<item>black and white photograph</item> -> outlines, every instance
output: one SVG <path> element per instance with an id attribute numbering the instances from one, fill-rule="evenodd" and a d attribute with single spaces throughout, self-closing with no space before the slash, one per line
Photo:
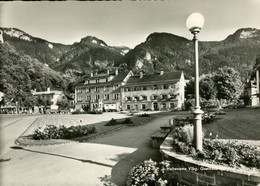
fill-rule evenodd
<path id="1" fill-rule="evenodd" d="M 260 0 L 155 0 L 75 1 L 0 1 L 0 186 L 260 186 L 260 29 Z"/>

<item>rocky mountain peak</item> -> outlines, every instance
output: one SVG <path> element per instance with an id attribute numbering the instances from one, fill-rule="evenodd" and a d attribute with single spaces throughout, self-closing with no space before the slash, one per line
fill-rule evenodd
<path id="1" fill-rule="evenodd" d="M 83 38 L 82 38 L 80 42 L 81 43 L 88 43 L 96 45 L 101 45 L 99 46 L 107 47 L 108 45 L 103 41 L 93 36 L 87 36 Z"/>
<path id="2" fill-rule="evenodd" d="M 230 41 L 231 40 L 243 40 L 253 38 L 260 38 L 260 30 L 255 28 L 241 28 L 243 29 L 238 29 L 235 33 L 228 36 L 226 40 Z"/>

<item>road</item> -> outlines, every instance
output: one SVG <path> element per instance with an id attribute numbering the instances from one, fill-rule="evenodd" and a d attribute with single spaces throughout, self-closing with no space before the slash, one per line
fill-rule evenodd
<path id="1" fill-rule="evenodd" d="M 4 156 L 7 152 L 11 150 L 10 147 L 15 145 L 14 141 L 34 122 L 36 118 L 41 117 L 43 116 L 39 115 L 0 115 L 0 134 L 1 138 L 0 151 L 0 157 Z"/>
<path id="2" fill-rule="evenodd" d="M 128 172 L 131 167 L 143 160 L 160 156 L 156 150 L 151 148 L 150 135 L 159 128 L 159 126 L 165 124 L 168 120 L 169 116 L 165 116 L 163 120 L 156 119 L 155 122 L 150 123 L 137 127 L 126 128 L 98 139 L 94 140 L 89 143 L 81 143 L 75 142 L 59 145 L 37 146 L 18 146 L 14 144 L 14 140 L 22 134 L 34 121 L 38 117 L 46 117 L 42 115 L 37 116 L 31 115 L 24 116 L 18 115 L 1 117 L 1 139 L 2 143 L 1 148 L 0 175 L 0 185 L 7 186 L 17 185 L 22 186 L 79 186 L 83 185 L 94 186 L 100 186 L 104 183 L 103 179 L 109 177 L 119 185 L 123 185 Z M 99 116 L 91 116 L 97 119 L 103 118 Z M 114 112 L 110 116 L 115 116 Z M 91 117 L 89 115 L 85 117 Z"/>

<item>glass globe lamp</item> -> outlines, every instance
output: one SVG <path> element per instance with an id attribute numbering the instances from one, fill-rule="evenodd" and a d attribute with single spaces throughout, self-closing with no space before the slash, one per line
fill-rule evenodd
<path id="1" fill-rule="evenodd" d="M 187 18 L 186 23 L 187 28 L 190 30 L 191 33 L 197 32 L 196 33 L 200 32 L 200 31 L 204 24 L 204 18 L 202 14 L 198 13 L 193 13 Z"/>

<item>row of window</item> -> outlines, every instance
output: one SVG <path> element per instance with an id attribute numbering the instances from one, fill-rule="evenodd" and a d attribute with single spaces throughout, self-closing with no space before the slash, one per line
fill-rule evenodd
<path id="1" fill-rule="evenodd" d="M 87 95 L 86 97 L 86 101 L 90 101 L 94 99 L 96 101 L 101 99 L 101 95 L 97 95 L 99 94 L 95 95 L 94 97 L 90 95 Z M 111 95 L 107 94 L 104 94 L 102 99 L 105 100 L 109 100 Z M 118 94 L 113 94 L 112 97 L 113 100 L 118 100 L 119 98 L 119 94 L 117 93 Z M 78 95 L 77 97 L 77 101 L 81 101 L 83 100 L 83 96 L 82 95 Z"/>
<path id="2" fill-rule="evenodd" d="M 86 79 L 85 84 L 98 83 L 108 82 L 108 78 L 104 78 L 106 79 L 99 79 L 91 80 L 87 80 Z"/>
<path id="3" fill-rule="evenodd" d="M 161 100 L 168 99 L 174 99 L 178 96 L 175 94 L 164 94 L 160 95 L 153 95 L 149 98 L 152 100 L 163 99 Z M 134 101 L 147 100 L 147 96 L 143 95 L 139 96 L 128 96 L 124 99 L 127 101 Z"/>
<path id="4" fill-rule="evenodd" d="M 176 88 L 179 86 L 176 84 L 162 84 L 164 85 L 160 85 L 144 86 L 139 86 L 129 87 L 125 87 L 124 90 L 126 92 L 135 91 L 152 90 L 167 89 L 172 88 Z M 103 89 L 104 92 L 109 91 L 109 86 L 105 86 L 101 87 L 87 88 L 77 88 L 77 93 L 93 92 L 99 92 Z M 119 85 L 113 85 L 112 88 L 112 90 L 115 90 L 119 88 Z"/>
<path id="5" fill-rule="evenodd" d="M 151 90 L 167 89 L 173 88 L 177 88 L 178 85 L 176 84 L 161 84 L 163 85 L 159 85 L 145 86 L 139 86 L 129 87 L 125 87 L 124 90 L 125 92 L 136 91 Z"/>
<path id="6" fill-rule="evenodd" d="M 152 100 L 156 100 L 161 99 L 163 100 L 166 99 L 174 99 L 178 96 L 175 94 L 163 94 L 161 95 L 153 95 L 149 98 Z M 147 96 L 143 95 L 139 96 L 129 96 L 125 97 L 125 101 L 140 101 L 147 100 Z M 88 95 L 86 97 L 86 101 L 91 101 L 92 99 L 96 100 L 100 100 L 101 99 L 101 95 L 98 94 L 93 97 L 94 96 Z M 109 100 L 111 95 L 109 94 L 104 94 L 102 97 L 103 100 Z M 113 100 L 118 100 L 119 98 L 119 94 L 117 93 L 118 94 L 113 94 L 112 97 Z M 83 96 L 82 95 L 78 95 L 78 101 L 82 101 Z"/>
<path id="7" fill-rule="evenodd" d="M 143 104 L 139 105 L 126 105 L 126 109 L 129 110 L 133 109 L 138 110 L 140 109 L 143 110 L 148 108 L 146 104 Z M 160 107 L 160 109 L 158 103 L 154 103 L 153 105 L 153 109 L 155 110 L 162 109 L 167 109 L 166 103 L 162 103 Z M 174 108 L 174 103 L 170 103 L 169 108 L 172 109 Z"/>
<path id="8" fill-rule="evenodd" d="M 101 87 L 87 88 L 78 88 L 76 89 L 77 93 L 81 93 L 96 92 L 100 92 L 103 88 L 103 92 L 109 91 L 109 86 L 105 86 Z M 112 85 L 112 90 L 115 90 L 119 88 L 119 85 L 114 85 L 113 87 Z"/>

